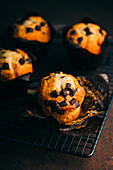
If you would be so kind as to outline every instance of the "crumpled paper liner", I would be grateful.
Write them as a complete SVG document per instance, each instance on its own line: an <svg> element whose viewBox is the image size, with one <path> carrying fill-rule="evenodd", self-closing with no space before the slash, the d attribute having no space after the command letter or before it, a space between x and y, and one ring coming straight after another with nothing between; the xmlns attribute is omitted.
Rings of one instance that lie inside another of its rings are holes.
<svg viewBox="0 0 113 170"><path fill-rule="evenodd" d="M69 131L76 129L79 129L85 127L88 123L89 122L95 120L96 116L98 116L100 114L104 114L107 108L108 104L109 85L108 76L105 74L99 74L101 75L97 75L81 76L76 78L81 81L83 85L86 92L85 98L82 105L81 110L80 117L75 120L71 122L64 124L59 125L59 129L64 132ZM32 95L34 96L34 100L33 105L31 104L26 110L26 114L23 116L28 117L36 117L41 119L45 119L46 118L44 114L42 113L40 105L37 104L37 99L36 101L35 94L37 93L37 89L35 89L32 87L33 88L28 90L28 94ZM96 123L99 121L95 121ZM100 119L101 118L97 119L100 120ZM94 117L95 115L95 118L92 117ZM94 125L95 127L95 124Z"/></svg>

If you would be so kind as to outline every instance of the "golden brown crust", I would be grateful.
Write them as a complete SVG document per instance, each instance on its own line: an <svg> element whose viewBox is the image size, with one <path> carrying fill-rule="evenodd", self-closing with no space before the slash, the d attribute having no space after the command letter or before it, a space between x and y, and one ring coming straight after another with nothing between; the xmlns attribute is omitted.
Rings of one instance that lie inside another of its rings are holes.
<svg viewBox="0 0 113 170"><path fill-rule="evenodd" d="M33 70L32 61L27 54L28 53L23 52L22 50L16 49L16 51L6 50L2 49L1 51L0 49L0 80L4 82L10 80L14 79L25 74L29 73L33 73Z"/></svg>
<svg viewBox="0 0 113 170"><path fill-rule="evenodd" d="M76 119L79 116L81 105L84 99L85 93L84 89L80 82L74 77L71 75L65 74L61 72L59 73L52 73L48 76L43 78L39 87L38 92L38 100L41 106L42 106L42 110L46 116L52 116L57 119L57 120L60 124L64 123L69 122Z"/></svg>
<svg viewBox="0 0 113 170"><path fill-rule="evenodd" d="M40 16L29 16L21 25L17 20L17 22L13 24L14 31L12 36L14 37L12 38L21 38L28 41L37 41L43 43L48 43L50 41L51 37L51 31L49 26L47 22Z"/></svg>
<svg viewBox="0 0 113 170"><path fill-rule="evenodd" d="M100 26L97 25L92 23L84 24L86 23L80 23L73 25L71 29L68 30L70 31L68 31L66 36L66 40L69 40L70 38L74 41L72 42L87 50L92 53L97 55L101 53L101 47L104 41L107 34L105 30L101 29Z"/></svg>

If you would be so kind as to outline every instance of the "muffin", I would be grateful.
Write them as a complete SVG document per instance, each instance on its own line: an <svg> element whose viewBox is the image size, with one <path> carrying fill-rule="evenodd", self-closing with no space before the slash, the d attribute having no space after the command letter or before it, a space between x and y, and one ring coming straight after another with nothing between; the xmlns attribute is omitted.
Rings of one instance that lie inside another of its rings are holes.
<svg viewBox="0 0 113 170"><path fill-rule="evenodd" d="M41 105L43 113L46 115L44 116L51 116L55 118L60 124L64 124L76 119L79 116L81 108L81 105L84 99L85 95L85 91L80 81L79 82L76 78L69 74L65 74L62 72L58 72L56 73L50 73L50 75L42 79L41 83L38 88L37 98L40 105Z"/></svg>
<svg viewBox="0 0 113 170"><path fill-rule="evenodd" d="M50 43L53 37L54 31L51 25L42 17L36 13L30 13L21 18L18 18L15 23L11 26L9 30L9 34L14 43L16 47L21 48L25 50L29 50L35 54L36 54L37 57L41 55L42 56Z"/></svg>
<svg viewBox="0 0 113 170"><path fill-rule="evenodd" d="M33 67L32 60L28 55L28 54L21 50L20 49L10 50L1 49L0 52L0 90L3 95L7 95L9 94L13 95L15 93L15 89L17 94L17 90L19 94L25 90L25 92L27 87L26 85L30 78L30 74L34 73L33 72Z"/></svg>
<svg viewBox="0 0 113 170"><path fill-rule="evenodd" d="M33 73L33 69L32 62L31 58L29 58L28 54L19 49L14 50L16 51L6 50L2 49L1 51L0 49L0 81L4 82L7 81L11 80L26 74L29 73Z"/></svg>
<svg viewBox="0 0 113 170"><path fill-rule="evenodd" d="M98 25L94 23L90 20L82 20L82 22L76 24L71 26L71 27L66 28L64 32L64 44L70 58L72 62L75 67L81 69L79 70L86 69L93 69L99 66L102 60L102 57L103 45L105 41L107 34L108 33L104 30Z"/></svg>

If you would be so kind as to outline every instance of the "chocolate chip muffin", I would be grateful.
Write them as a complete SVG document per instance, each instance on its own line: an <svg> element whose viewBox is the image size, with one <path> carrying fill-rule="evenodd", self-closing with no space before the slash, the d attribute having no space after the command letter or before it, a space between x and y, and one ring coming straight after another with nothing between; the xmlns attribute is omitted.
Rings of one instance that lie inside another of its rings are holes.
<svg viewBox="0 0 113 170"><path fill-rule="evenodd" d="M32 60L28 55L28 54L21 50L20 49L10 50L1 49L0 52L0 81L3 82L4 82L15 79L15 78L19 77L28 73L33 73L33 69Z"/></svg>
<svg viewBox="0 0 113 170"><path fill-rule="evenodd" d="M30 13L21 18L18 18L16 22L10 27L9 32L11 38L16 46L16 47L21 48L25 50L29 50L36 54L38 56L44 52L45 48L47 48L53 37L53 31L54 33L52 26L41 16L36 13Z"/></svg>
<svg viewBox="0 0 113 170"><path fill-rule="evenodd" d="M103 43L107 34L106 31L101 29L100 26L97 25L92 23L84 24L86 23L80 23L73 25L71 29L69 29L68 33L67 31L66 40L72 39L73 43L78 45L83 48L84 48L90 52L91 53L98 55L101 53L101 46Z"/></svg>
<svg viewBox="0 0 113 170"><path fill-rule="evenodd" d="M90 20L87 21L89 22L81 22L71 26L65 33L64 41L66 49L71 59L71 60L75 66L75 67L79 67L81 70L82 68L89 69L95 68L100 64L102 57L102 53L103 45L105 41L107 34L107 32L98 25L94 23L90 22Z"/></svg>
<svg viewBox="0 0 113 170"><path fill-rule="evenodd" d="M81 107L81 105L84 99L85 95L85 91L81 83L76 78L69 74L64 74L63 72L59 72L57 73L50 73L50 75L48 76L43 78L41 82L41 85L39 85L37 98L38 98L39 103L42 107L42 110L46 117L47 116L51 116L57 119L57 120L60 124L64 124L71 121L76 119L79 115Z"/></svg>

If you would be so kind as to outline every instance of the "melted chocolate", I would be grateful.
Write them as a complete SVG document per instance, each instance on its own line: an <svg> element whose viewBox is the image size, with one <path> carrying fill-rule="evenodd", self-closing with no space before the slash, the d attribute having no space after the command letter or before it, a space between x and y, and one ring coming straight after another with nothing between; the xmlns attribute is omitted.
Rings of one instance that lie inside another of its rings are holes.
<svg viewBox="0 0 113 170"><path fill-rule="evenodd" d="M80 44L83 39L83 37L79 37L77 40L79 44Z"/></svg>
<svg viewBox="0 0 113 170"><path fill-rule="evenodd" d="M49 94L54 98L58 97L58 94L56 90L53 91Z"/></svg>
<svg viewBox="0 0 113 170"><path fill-rule="evenodd" d="M70 83L66 83L66 89L70 89L71 88L71 84Z"/></svg>
<svg viewBox="0 0 113 170"><path fill-rule="evenodd" d="M65 100L61 102L58 104L62 107L67 106L66 100Z"/></svg>
<svg viewBox="0 0 113 170"><path fill-rule="evenodd" d="M60 95L64 97L66 97L68 94L66 89L64 89L60 91Z"/></svg>
<svg viewBox="0 0 113 170"><path fill-rule="evenodd" d="M68 102L72 105L76 103L76 99L74 98L73 98Z"/></svg>
<svg viewBox="0 0 113 170"><path fill-rule="evenodd" d="M76 31L74 30L73 29L70 33L70 35L72 35L76 34Z"/></svg>
<svg viewBox="0 0 113 170"><path fill-rule="evenodd" d="M64 78L66 76L61 76L61 78Z"/></svg>
<svg viewBox="0 0 113 170"><path fill-rule="evenodd" d="M41 29L41 28L38 24L35 28L35 30L40 31Z"/></svg>
<svg viewBox="0 0 113 170"><path fill-rule="evenodd" d="M5 54L5 50L4 52L3 50L1 54Z"/></svg>
<svg viewBox="0 0 113 170"><path fill-rule="evenodd" d="M4 56L1 58L6 59L6 57Z"/></svg>
<svg viewBox="0 0 113 170"><path fill-rule="evenodd" d="M80 105L78 101L75 105L77 109Z"/></svg>
<svg viewBox="0 0 113 170"><path fill-rule="evenodd" d="M20 58L18 61L22 66L25 62L25 58L23 57L24 58Z"/></svg>
<svg viewBox="0 0 113 170"><path fill-rule="evenodd" d="M27 28L26 29L26 33L33 32L33 29L29 27Z"/></svg>
<svg viewBox="0 0 113 170"><path fill-rule="evenodd" d="M70 90L69 96L70 94L70 96L74 96L76 91L77 90L71 89Z"/></svg>
<svg viewBox="0 0 113 170"><path fill-rule="evenodd" d="M43 22L41 22L40 25L42 27L46 24Z"/></svg>
<svg viewBox="0 0 113 170"><path fill-rule="evenodd" d="M3 70L9 70L9 64L7 63L3 63Z"/></svg>
<svg viewBox="0 0 113 170"><path fill-rule="evenodd" d="M90 32L89 28L87 27L83 30L86 32L86 36L93 34L94 33Z"/></svg>

